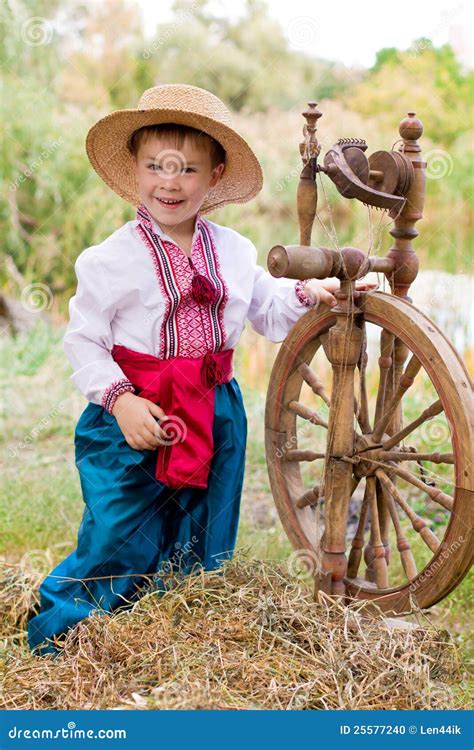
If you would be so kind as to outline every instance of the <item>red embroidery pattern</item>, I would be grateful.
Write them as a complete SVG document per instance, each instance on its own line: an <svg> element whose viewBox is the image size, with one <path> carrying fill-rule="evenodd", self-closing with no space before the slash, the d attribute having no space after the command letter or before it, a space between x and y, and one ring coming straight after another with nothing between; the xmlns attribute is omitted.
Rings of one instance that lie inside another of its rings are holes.
<svg viewBox="0 0 474 750"><path fill-rule="evenodd" d="M214 351L218 351L222 349L227 339L224 323L224 310L228 300L228 289L221 274L220 264L212 233L209 226L202 218L200 221L200 234L201 238L200 249L202 253L203 266L199 268L199 261L198 261L196 270L203 275L210 278L218 292L218 296L215 302L211 303L210 310L210 315L213 326L213 334L216 342Z"/></svg>
<svg viewBox="0 0 474 750"><path fill-rule="evenodd" d="M168 277L165 284L165 277L160 249L157 249L152 239L153 235L153 231L144 222L137 224L137 229L151 256L160 288L161 293L165 303L165 307L163 321L160 331L160 335L159 350L156 356L160 358L165 358L165 352L169 350L168 322L171 318L172 308L175 309L179 300L171 296L171 289Z"/></svg>
<svg viewBox="0 0 474 750"><path fill-rule="evenodd" d="M122 378L122 379L115 381L107 387L103 394L101 401L103 408L111 414L118 396L127 391L135 392L133 384L126 378Z"/></svg>
<svg viewBox="0 0 474 750"><path fill-rule="evenodd" d="M224 309L228 299L228 290L222 277L217 253L210 228L202 218L197 219L197 233L191 253L194 272L184 251L173 243L162 239L154 232L154 228L146 208L140 206L137 212L138 230L152 256L153 263L165 304L165 311L160 333L160 344L158 357L164 359L176 356L183 356L197 358L205 355L207 351L216 352L222 350L226 340L224 321ZM207 278L215 291L215 300L200 305L193 297L193 278L196 273Z"/></svg>
<svg viewBox="0 0 474 750"><path fill-rule="evenodd" d="M305 292L304 287L308 280L309 279L304 280L299 280L295 285L295 292L298 299L302 304L308 307L313 307L317 302L309 295Z"/></svg>
<svg viewBox="0 0 474 750"><path fill-rule="evenodd" d="M207 341L211 341L211 328L206 310L201 308L192 297L192 279L193 273L185 254L180 248L173 243L161 239L170 263L170 269L173 275L173 284L179 296L179 304L173 309L167 325L168 330L172 328L175 332L174 347L170 346L168 356L201 357L207 352Z"/></svg>

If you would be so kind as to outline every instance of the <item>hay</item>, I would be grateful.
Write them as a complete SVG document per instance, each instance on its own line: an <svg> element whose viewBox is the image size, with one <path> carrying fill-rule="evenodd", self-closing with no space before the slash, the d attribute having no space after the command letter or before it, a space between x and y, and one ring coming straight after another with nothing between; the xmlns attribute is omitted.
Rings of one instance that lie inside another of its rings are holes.
<svg viewBox="0 0 474 750"><path fill-rule="evenodd" d="M29 611L39 603L38 589L41 579L39 575L24 565L13 565L0 560L0 639L15 637L16 633L25 629Z"/></svg>
<svg viewBox="0 0 474 750"><path fill-rule="evenodd" d="M323 595L314 603L307 583L289 574L285 565L250 559L240 551L218 571L200 571L181 580L167 593L147 592L132 608L109 615L93 614L69 632L60 656L33 657L27 650L24 633L11 633L0 654L1 683L0 706L6 709L439 709L457 708L450 684L461 676L457 652L447 633L429 625L407 629L392 628L381 619L362 617L360 602L346 606ZM34 594L27 595L24 579L2 590L2 601L6 614L1 633L13 626L23 627ZM13 573L10 566L2 572L2 580ZM20 597L8 607L7 599Z"/></svg>

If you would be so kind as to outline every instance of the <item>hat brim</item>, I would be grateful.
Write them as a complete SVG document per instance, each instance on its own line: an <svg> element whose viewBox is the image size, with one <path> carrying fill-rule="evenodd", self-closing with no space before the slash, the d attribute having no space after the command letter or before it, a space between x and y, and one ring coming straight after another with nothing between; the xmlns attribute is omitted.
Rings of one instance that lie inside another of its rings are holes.
<svg viewBox="0 0 474 750"><path fill-rule="evenodd" d="M224 172L218 184L208 192L199 213L208 213L229 203L244 203L252 199L262 188L263 176L259 161L245 139L232 128L207 116L181 110L168 108L141 110L137 109L117 111L103 117L89 130L86 140L86 149L88 157L94 169L104 182L116 193L134 206L138 206L141 201L138 190L133 158L127 147L128 139L135 130L148 125L171 123L186 125L201 130L216 139L226 151L226 164Z"/></svg>

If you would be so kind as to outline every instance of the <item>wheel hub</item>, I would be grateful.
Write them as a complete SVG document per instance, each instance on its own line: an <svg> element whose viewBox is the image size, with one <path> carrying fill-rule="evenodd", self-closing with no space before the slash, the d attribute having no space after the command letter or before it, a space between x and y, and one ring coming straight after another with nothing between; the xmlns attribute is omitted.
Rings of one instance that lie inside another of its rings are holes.
<svg viewBox="0 0 474 750"><path fill-rule="evenodd" d="M379 444L374 445L372 438L372 432L358 437L355 446L354 458L360 460L354 466L353 475L359 479L365 477L374 475L378 466L363 458L378 461L383 461L383 450ZM390 437L384 433L381 441L382 443ZM395 447L393 450L397 450Z"/></svg>

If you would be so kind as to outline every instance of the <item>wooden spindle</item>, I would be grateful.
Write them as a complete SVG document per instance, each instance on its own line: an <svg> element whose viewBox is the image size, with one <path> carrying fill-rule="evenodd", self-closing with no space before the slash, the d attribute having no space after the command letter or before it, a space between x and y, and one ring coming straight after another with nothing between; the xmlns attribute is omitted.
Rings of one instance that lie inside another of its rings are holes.
<svg viewBox="0 0 474 750"><path fill-rule="evenodd" d="M302 114L306 121L303 130L304 139L300 144L299 148L303 163L303 167L300 177L297 193L297 210L300 232L300 245L311 246L311 235L317 208L317 196L316 173L317 158L321 149L316 136L317 120L323 115L317 108L317 102L309 102L307 108Z"/></svg>
<svg viewBox="0 0 474 750"><path fill-rule="evenodd" d="M349 501L353 493L354 480L351 464L338 459L353 452L355 437L353 425L354 399L354 374L355 368L360 359L363 333L361 328L354 324L348 313L352 311L352 282L342 280L338 300L338 306L334 309L337 317L336 324L329 329L328 335L323 344L328 359L331 363L333 371L333 381L329 419L328 440L328 458L326 462L324 479L325 493L325 531L322 546L322 571L331 574L331 592L336 595L344 595L345 591L344 579L347 568L347 561L345 553L345 537L347 524ZM316 587L320 584L316 580Z"/></svg>
<svg viewBox="0 0 474 750"><path fill-rule="evenodd" d="M369 581L375 580L376 584L378 588L388 588L388 572L385 547L382 540L377 502L376 485L375 477L369 475L366 479L366 486L369 499L371 530L370 538L372 575L368 576Z"/></svg>

